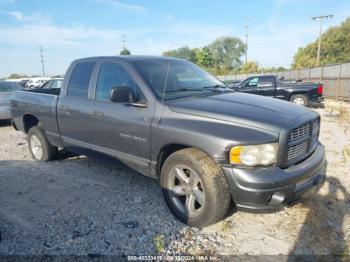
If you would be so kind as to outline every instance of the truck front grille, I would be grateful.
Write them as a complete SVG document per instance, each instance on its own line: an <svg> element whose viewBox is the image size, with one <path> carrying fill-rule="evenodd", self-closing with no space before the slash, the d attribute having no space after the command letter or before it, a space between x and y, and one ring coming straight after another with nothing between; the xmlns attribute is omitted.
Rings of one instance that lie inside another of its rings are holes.
<svg viewBox="0 0 350 262"><path fill-rule="evenodd" d="M309 142L307 141L293 146L289 146L288 148L287 155L287 160L288 162L298 158L303 155L307 154L309 146Z"/></svg>
<svg viewBox="0 0 350 262"><path fill-rule="evenodd" d="M315 119L317 120L307 122L291 130L288 135L287 149L285 159L286 164L289 165L302 160L307 157L313 148L314 148L317 141L318 131L313 133L313 128L318 129L319 127L318 123L319 119Z"/></svg>
<svg viewBox="0 0 350 262"><path fill-rule="evenodd" d="M310 135L312 126L312 123L310 122L308 122L292 130L289 135L289 142L303 138L304 138Z"/></svg>

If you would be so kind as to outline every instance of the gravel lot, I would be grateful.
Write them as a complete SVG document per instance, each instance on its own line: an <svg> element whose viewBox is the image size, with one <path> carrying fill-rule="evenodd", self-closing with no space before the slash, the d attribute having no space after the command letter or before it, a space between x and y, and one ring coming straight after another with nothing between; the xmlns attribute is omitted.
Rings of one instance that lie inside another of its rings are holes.
<svg viewBox="0 0 350 262"><path fill-rule="evenodd" d="M0 255L21 254L25 255L44 254L96 255L100 254L127 255L184 254L213 254L217 255L236 254L285 254L349 254L350 234L350 161L345 155L346 143L350 143L350 120L331 115L323 110L319 110L323 119L321 130L321 141L325 144L329 163L327 180L317 195L298 204L275 213L265 214L257 214L237 212L228 217L225 221L201 230L187 227L175 220L164 203L160 188L156 181L138 174L116 161L104 161L83 157L64 155L59 160L47 163L38 163L31 160L24 135L4 123L0 124Z"/></svg>

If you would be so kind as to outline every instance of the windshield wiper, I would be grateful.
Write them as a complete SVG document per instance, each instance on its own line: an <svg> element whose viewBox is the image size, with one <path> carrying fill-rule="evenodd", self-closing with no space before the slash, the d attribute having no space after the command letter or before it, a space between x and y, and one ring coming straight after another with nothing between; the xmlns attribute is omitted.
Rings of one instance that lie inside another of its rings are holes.
<svg viewBox="0 0 350 262"><path fill-rule="evenodd" d="M200 92L204 90L202 89L186 88L179 88L181 89L170 90L163 92L166 93L172 93L179 92L194 91L198 91Z"/></svg>
<svg viewBox="0 0 350 262"><path fill-rule="evenodd" d="M219 88L223 88L227 89L229 87L225 87L227 86L216 84L218 85L206 86L202 88L209 89L213 89L216 88L214 89Z"/></svg>

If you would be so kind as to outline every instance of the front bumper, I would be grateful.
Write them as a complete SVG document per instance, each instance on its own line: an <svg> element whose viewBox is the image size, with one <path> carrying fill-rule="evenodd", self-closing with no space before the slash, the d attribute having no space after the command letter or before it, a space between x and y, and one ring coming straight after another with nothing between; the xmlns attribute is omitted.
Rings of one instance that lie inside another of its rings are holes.
<svg viewBox="0 0 350 262"><path fill-rule="evenodd" d="M10 108L10 106L6 106L6 105L4 106L0 105L0 120L8 120L12 118Z"/></svg>
<svg viewBox="0 0 350 262"><path fill-rule="evenodd" d="M319 144L313 154L302 162L290 167L283 169L276 166L267 167L247 168L223 167L224 174L226 175L231 191L232 196L237 208L241 209L260 210L278 209L284 205L289 204L316 191L324 181L327 163L325 157L324 147Z"/></svg>

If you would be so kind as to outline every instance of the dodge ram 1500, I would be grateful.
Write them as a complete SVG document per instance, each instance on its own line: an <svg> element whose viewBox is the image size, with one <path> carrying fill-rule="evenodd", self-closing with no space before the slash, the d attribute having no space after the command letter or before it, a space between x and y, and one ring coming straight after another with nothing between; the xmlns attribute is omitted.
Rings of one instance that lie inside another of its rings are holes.
<svg viewBox="0 0 350 262"><path fill-rule="evenodd" d="M36 161L47 161L55 159L59 148L85 155L100 153L118 159L143 174L158 179L167 205L176 217L188 225L202 227L223 219L232 205L238 209L266 210L279 208L315 191L324 179L326 166L325 151L319 140L320 117L318 113L291 103L271 98L237 92L227 87L213 76L190 62L166 57L138 56L122 56L118 57L97 57L80 59L72 62L65 76L61 89L48 89L20 91L12 95L11 106L13 126L27 134L30 152Z"/></svg>

